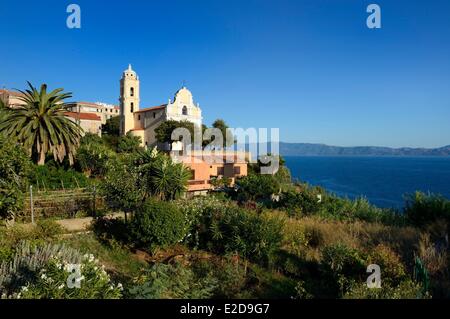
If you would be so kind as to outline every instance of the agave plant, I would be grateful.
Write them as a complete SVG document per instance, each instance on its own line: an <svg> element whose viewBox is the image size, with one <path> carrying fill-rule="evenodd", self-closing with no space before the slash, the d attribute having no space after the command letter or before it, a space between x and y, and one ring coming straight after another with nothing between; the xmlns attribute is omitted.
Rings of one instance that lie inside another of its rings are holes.
<svg viewBox="0 0 450 319"><path fill-rule="evenodd" d="M42 84L39 91L28 82L30 89L23 91L18 90L22 94L19 98L24 104L14 108L4 108L4 117L0 125L0 133L9 138L13 138L23 145L32 157L33 161L40 165L45 164L45 157L49 152L53 154L54 159L61 162L67 156L71 165L73 164L74 156L79 145L82 133L82 129L78 124L66 117L67 107L63 100L72 97L71 93L62 93L62 88L56 89L48 93L46 84Z"/></svg>

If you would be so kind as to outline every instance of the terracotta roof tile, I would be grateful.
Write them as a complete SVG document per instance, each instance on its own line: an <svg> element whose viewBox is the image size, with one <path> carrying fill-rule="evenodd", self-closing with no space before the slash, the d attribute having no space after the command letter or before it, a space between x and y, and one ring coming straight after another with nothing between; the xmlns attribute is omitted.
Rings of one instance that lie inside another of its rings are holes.
<svg viewBox="0 0 450 319"><path fill-rule="evenodd" d="M155 106L147 108L141 109L133 113L140 113L144 112L153 111L161 109L164 109L167 105L168 104L163 104L159 106Z"/></svg>
<svg viewBox="0 0 450 319"><path fill-rule="evenodd" d="M69 112L65 112L65 115L72 118L77 119L84 120L88 120L101 121L101 119L98 115L91 113L85 113Z"/></svg>

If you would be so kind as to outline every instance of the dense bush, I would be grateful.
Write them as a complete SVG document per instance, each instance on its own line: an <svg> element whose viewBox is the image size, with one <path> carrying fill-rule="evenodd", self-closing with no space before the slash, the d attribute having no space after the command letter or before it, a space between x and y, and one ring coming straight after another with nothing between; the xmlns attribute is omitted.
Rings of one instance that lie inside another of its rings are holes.
<svg viewBox="0 0 450 319"><path fill-rule="evenodd" d="M144 190L138 185L139 179L139 173L136 167L118 160L116 161L111 161L108 165L108 169L100 185L100 193L104 196L109 207L116 210L123 210L125 213L135 211L141 204L145 195Z"/></svg>
<svg viewBox="0 0 450 319"><path fill-rule="evenodd" d="M193 270L187 266L177 263L173 264L165 264L159 263L154 265L139 278L136 285L130 289L128 294L130 298L139 299L194 299L211 298L218 282L209 274L205 276L197 276Z"/></svg>
<svg viewBox="0 0 450 319"><path fill-rule="evenodd" d="M326 283L335 294L341 296L346 292L348 288L354 281L361 282L365 279L367 265L365 260L361 253L357 250L349 247L343 244L333 244L323 248L322 253L322 259L321 261L323 277Z"/></svg>
<svg viewBox="0 0 450 319"><path fill-rule="evenodd" d="M77 152L76 159L76 164L78 168L88 176L102 176L107 172L108 166L109 161L114 160L118 155L113 151L105 144L101 138L95 135L91 134L86 134L81 140L81 144Z"/></svg>
<svg viewBox="0 0 450 319"><path fill-rule="evenodd" d="M254 211L249 211L241 208L231 201L227 200L221 200L214 197L200 197L190 200L179 200L181 210L187 220L188 234L186 241L195 247L205 248L221 254L236 253L252 260L267 263L272 255L281 245L282 239L283 220L278 216L270 216L266 214L259 214Z"/></svg>
<svg viewBox="0 0 450 319"><path fill-rule="evenodd" d="M203 219L204 230L199 235L200 244L218 253L237 253L245 258L265 264L269 263L272 256L280 247L282 240L282 232L283 224L281 219L264 215L260 215L253 211L249 211L236 207L226 207L219 211L213 211Z"/></svg>
<svg viewBox="0 0 450 319"><path fill-rule="evenodd" d="M0 137L0 218L12 218L23 206L23 194L26 190L29 175L31 171L32 164L28 156L22 147L13 143L7 141Z"/></svg>
<svg viewBox="0 0 450 319"><path fill-rule="evenodd" d="M382 273L382 283L394 286L398 285L403 281L407 279L407 276L405 268L400 259L400 258L392 249L385 245L379 245L372 249L371 249L368 255L367 261L367 265L372 264L376 264L380 266Z"/></svg>
<svg viewBox="0 0 450 319"><path fill-rule="evenodd" d="M318 187L311 187L306 184L296 184L295 189L286 190L281 193L279 201L271 205L286 211L291 217L299 217L313 215L318 215L328 219L348 221L353 221L360 220L370 222L377 222L392 225L404 225L406 220L404 216L390 209L382 209L370 204L366 198L358 198L354 200L343 198L330 194ZM320 201L318 195L320 195Z"/></svg>
<svg viewBox="0 0 450 319"><path fill-rule="evenodd" d="M276 178L272 175L264 174L265 175L255 174L251 174L236 181L238 188L238 199L242 201L266 201L270 200L273 194L278 194L280 190L280 184Z"/></svg>
<svg viewBox="0 0 450 319"><path fill-rule="evenodd" d="M294 191L290 191L284 192L281 194L279 202L277 204L278 207L283 209L287 211L288 215L299 217L314 214L318 212L320 205L317 195L318 193L310 191Z"/></svg>
<svg viewBox="0 0 450 319"><path fill-rule="evenodd" d="M84 188L90 186L90 181L85 175L70 168L66 169L57 165L52 165L52 163L57 164L54 162L48 162L42 166L34 166L34 174L31 175L30 183L34 185L39 190L71 189L76 188Z"/></svg>
<svg viewBox="0 0 450 319"><path fill-rule="evenodd" d="M420 227L424 227L432 223L440 220L445 221L450 226L450 201L442 196L433 194L425 194L421 192L415 192L417 193L406 195L404 212L408 220L414 225Z"/></svg>
<svg viewBox="0 0 450 319"><path fill-rule="evenodd" d="M185 217L186 223L186 227L188 234L185 239L185 242L196 248L199 248L199 236L205 232L205 222L210 222L211 216L216 213L218 213L231 207L237 207L233 202L226 200L222 200L212 196L200 196L189 199L179 199L176 203Z"/></svg>
<svg viewBox="0 0 450 319"><path fill-rule="evenodd" d="M130 226L130 234L132 237L135 244L140 247L150 248L152 250L158 247L164 247L181 241L186 235L185 218L182 212L172 203L149 199L140 207L133 216Z"/></svg>
<svg viewBox="0 0 450 319"><path fill-rule="evenodd" d="M129 131L125 136L121 136L118 138L118 142L117 149L118 153L132 153L141 151L144 149L140 146L142 142L140 137L132 135Z"/></svg>
<svg viewBox="0 0 450 319"><path fill-rule="evenodd" d="M427 299L431 297L429 294L423 294L421 285L410 280L404 280L398 285L394 286L388 283L382 283L382 287L378 289L374 289L368 288L366 283L354 283L348 290L344 295L343 298L348 299Z"/></svg>
<svg viewBox="0 0 450 319"><path fill-rule="evenodd" d="M120 116L114 116L106 120L105 124L102 125L102 136L106 135L113 136L119 136L120 132Z"/></svg>

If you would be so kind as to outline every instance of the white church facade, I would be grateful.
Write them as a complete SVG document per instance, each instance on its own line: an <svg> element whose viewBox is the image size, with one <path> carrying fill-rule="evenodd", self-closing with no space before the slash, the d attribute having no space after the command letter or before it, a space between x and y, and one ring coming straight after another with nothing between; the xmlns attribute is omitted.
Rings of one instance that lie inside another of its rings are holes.
<svg viewBox="0 0 450 319"><path fill-rule="evenodd" d="M168 120L187 121L191 122L200 128L202 125L202 112L198 104L194 103L192 93L184 86L176 92L172 102L169 98L168 103L146 108L140 108L140 83L138 75L129 65L128 69L124 71L120 83L120 132L123 136L129 132L135 136L140 136L143 146L150 148L158 145L155 134L155 129L163 122Z"/></svg>

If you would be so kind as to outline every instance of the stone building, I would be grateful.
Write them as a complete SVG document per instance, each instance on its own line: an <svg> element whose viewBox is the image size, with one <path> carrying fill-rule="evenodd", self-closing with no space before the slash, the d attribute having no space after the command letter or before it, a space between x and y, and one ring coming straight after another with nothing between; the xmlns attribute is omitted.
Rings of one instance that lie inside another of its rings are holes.
<svg viewBox="0 0 450 319"><path fill-rule="evenodd" d="M200 129L202 125L202 111L198 103L194 103L193 94L184 86L176 92L173 101L169 99L167 103L156 106L144 108L140 108L140 83L138 75L129 65L128 69L123 72L120 82L120 131L123 136L131 131L132 135L141 137L142 145L147 148L152 148L156 146L160 149L167 151L173 151L178 144L166 145L158 142L155 135L155 129L162 123L169 120L186 121L193 123L196 127ZM188 190L192 193L203 193L213 188L211 181L216 178L228 178L233 185L236 178L247 175L247 162L243 158L248 159L248 153L243 156L238 156L233 152L232 156L234 159L231 163L225 160L231 158L225 153L220 160L207 158L196 151L187 156L174 157L174 159L185 164L191 171L191 178L188 183Z"/></svg>
<svg viewBox="0 0 450 319"><path fill-rule="evenodd" d="M192 93L184 86L176 92L173 102L169 98L168 103L140 109L140 83L139 78L130 65L123 73L120 83L120 111L121 121L120 128L123 135L131 132L133 135L141 137L142 145L146 147L153 147L157 146L162 147L155 138L155 129L163 122L168 120L187 121L191 122L199 128L202 126L202 114L199 105L194 103Z"/></svg>

